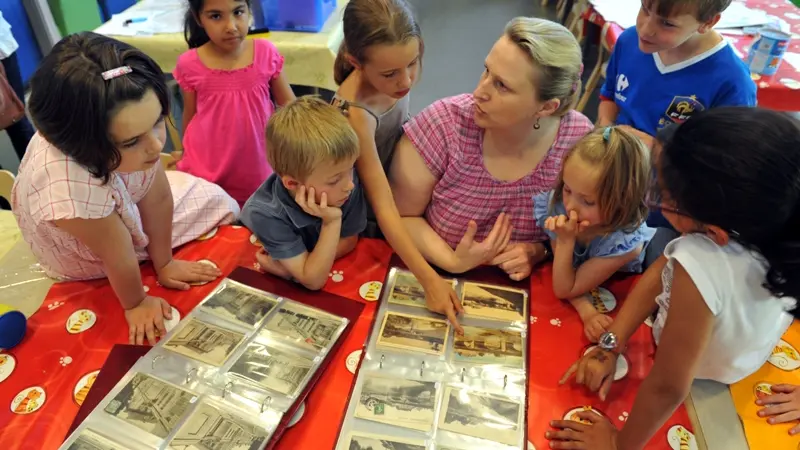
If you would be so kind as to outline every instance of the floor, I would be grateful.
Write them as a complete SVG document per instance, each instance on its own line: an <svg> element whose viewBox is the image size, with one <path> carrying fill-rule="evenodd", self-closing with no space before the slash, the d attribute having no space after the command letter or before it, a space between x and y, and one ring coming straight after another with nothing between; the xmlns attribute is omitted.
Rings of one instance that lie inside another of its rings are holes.
<svg viewBox="0 0 800 450"><path fill-rule="evenodd" d="M484 58L502 32L505 24L512 18L518 16L532 16L555 19L555 0L547 8L542 7L540 0L493 0L487 4L486 0L409 0L419 19L426 45L422 77L411 96L411 113L415 114L439 98L473 91L482 70ZM5 133L0 133L0 167L16 172L19 162ZM586 107L587 114L596 110L596 104L591 103ZM592 67L593 62L587 60L586 67ZM179 112L174 116L181 118Z"/></svg>

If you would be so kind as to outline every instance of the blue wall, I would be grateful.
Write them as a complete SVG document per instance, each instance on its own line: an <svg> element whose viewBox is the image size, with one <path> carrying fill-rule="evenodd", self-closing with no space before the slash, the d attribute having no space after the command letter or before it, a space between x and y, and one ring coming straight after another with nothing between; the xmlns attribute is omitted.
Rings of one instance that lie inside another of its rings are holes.
<svg viewBox="0 0 800 450"><path fill-rule="evenodd" d="M23 80L27 81L38 66L42 56L30 24L28 20L26 12L21 0L0 0L0 8L6 21L8 21L12 27L12 32L16 40L20 45L20 49L16 52L22 74Z"/></svg>

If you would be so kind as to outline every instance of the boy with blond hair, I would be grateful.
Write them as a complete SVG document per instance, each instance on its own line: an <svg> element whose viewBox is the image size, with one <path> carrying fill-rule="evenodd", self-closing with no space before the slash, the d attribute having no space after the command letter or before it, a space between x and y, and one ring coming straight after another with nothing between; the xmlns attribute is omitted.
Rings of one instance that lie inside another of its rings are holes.
<svg viewBox="0 0 800 450"><path fill-rule="evenodd" d="M720 106L756 106L756 88L748 69L722 35L713 30L725 9L731 4L731 0L643 0L637 19L636 27L625 30L618 39L608 64L606 81L601 90L601 101L598 113L598 125L605 126L614 124L630 126L651 147L655 133L670 123L681 123L689 119L694 112Z"/></svg>
<svg viewBox="0 0 800 450"><path fill-rule="evenodd" d="M359 154L358 136L338 109L315 97L301 97L276 112L268 122L266 133L269 162L274 172L246 203L242 211L241 220L256 236L265 247L256 254L258 262L264 271L286 278L292 278L309 289L318 290L324 286L334 261L354 249L359 235L366 228L366 206L362 189L353 169Z"/></svg>

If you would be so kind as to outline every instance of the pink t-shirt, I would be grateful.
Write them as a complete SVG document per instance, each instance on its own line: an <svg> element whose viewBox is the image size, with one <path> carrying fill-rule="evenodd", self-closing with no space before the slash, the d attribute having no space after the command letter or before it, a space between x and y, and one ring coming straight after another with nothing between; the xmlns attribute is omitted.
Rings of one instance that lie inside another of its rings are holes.
<svg viewBox="0 0 800 450"><path fill-rule="evenodd" d="M248 67L230 71L209 69L201 61L195 48L179 56L174 76L183 90L196 93L196 113L187 127L183 141L184 149L183 159L178 163L177 168L219 185L242 205L266 179L273 172L268 163L265 136L266 125L274 110L270 94L270 83L280 75L283 67L284 59L272 43L262 39L255 39L253 63Z"/></svg>
<svg viewBox="0 0 800 450"><path fill-rule="evenodd" d="M501 211L510 214L513 227L512 242L537 242L546 240L547 236L537 225L533 212L533 195L553 189L565 153L594 128L592 124L582 113L571 111L562 118L554 144L533 172L515 181L501 181L494 178L485 168L482 151L484 131L474 123L474 99L469 93L439 100L426 108L404 125L404 131L416 148L431 172L438 180L425 213L427 223L454 249L465 233L469 220L473 220L478 224L477 241L485 239Z"/></svg>

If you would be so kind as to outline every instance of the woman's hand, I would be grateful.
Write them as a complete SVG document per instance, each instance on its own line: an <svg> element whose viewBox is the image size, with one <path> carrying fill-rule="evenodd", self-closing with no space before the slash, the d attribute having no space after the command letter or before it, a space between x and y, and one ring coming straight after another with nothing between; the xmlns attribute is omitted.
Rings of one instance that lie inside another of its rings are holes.
<svg viewBox="0 0 800 450"><path fill-rule="evenodd" d="M198 282L211 282L223 274L218 268L198 262L193 262L173 259L158 271L157 269L158 281L163 287L180 290L188 290L190 287L189 283Z"/></svg>
<svg viewBox="0 0 800 450"><path fill-rule="evenodd" d="M489 263L499 267L507 273L512 280L517 281L521 280L529 276L534 265L540 262L544 259L545 251L544 245L540 243L514 243L509 245Z"/></svg>
<svg viewBox="0 0 800 450"><path fill-rule="evenodd" d="M760 406L767 406L758 412L759 417L769 417L768 423L773 424L779 424L800 421L800 389L797 385L781 384L770 387L773 394L757 400L756 404ZM789 430L789 435L797 435L800 431L800 424L797 424Z"/></svg>
<svg viewBox="0 0 800 450"><path fill-rule="evenodd" d="M156 297L146 296L139 305L125 311L125 317L129 327L129 344L143 345L145 336L150 345L155 345L156 341L156 331L160 337L168 334L164 324L164 319L170 320L172 318L171 311L171 306L163 299Z"/></svg>
<svg viewBox="0 0 800 450"><path fill-rule="evenodd" d="M463 334L463 329L460 325L457 319L457 315L464 312L463 308L457 295L453 289L451 283L441 278L437 277L434 283L422 286L425 292L426 305L429 310L446 316L458 334Z"/></svg>
<svg viewBox="0 0 800 450"><path fill-rule="evenodd" d="M498 255L501 251L507 247L510 240L513 229L510 223L509 215L502 213L498 217L492 229L484 241L480 242L476 242L474 238L477 232L477 225L474 221L470 221L464 235L455 250L454 255L455 259L454 272L461 273L465 272L480 265L488 263Z"/></svg>
<svg viewBox="0 0 800 450"><path fill-rule="evenodd" d="M592 411L583 411L576 414L578 418L587 423L570 420L560 420L551 422L551 426L557 430L548 432L544 435L550 442L550 448L557 449L598 450L617 450L617 437L618 431L609 420Z"/></svg>
<svg viewBox="0 0 800 450"><path fill-rule="evenodd" d="M599 396L604 402L614 380L614 374L616 370L617 360L619 356L615 353L597 347L582 357L571 366L558 383L562 385L566 383L574 373L576 383L580 385L584 385L593 392L599 391Z"/></svg>

